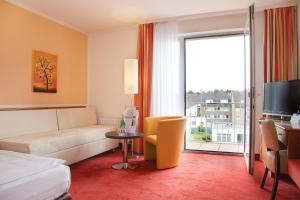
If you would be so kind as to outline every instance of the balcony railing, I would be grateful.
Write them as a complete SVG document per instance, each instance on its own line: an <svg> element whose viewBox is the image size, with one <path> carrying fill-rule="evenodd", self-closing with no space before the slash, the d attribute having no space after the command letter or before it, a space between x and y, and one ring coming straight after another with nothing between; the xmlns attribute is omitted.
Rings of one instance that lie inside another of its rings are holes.
<svg viewBox="0 0 300 200"><path fill-rule="evenodd" d="M245 106L243 102L237 102L231 103L226 103L228 110L212 110L213 107L216 108L224 107L224 103L198 103L186 109L187 120L186 141L189 142L209 142L216 143L237 144L241 144L244 142L245 128L244 126L245 122Z"/></svg>

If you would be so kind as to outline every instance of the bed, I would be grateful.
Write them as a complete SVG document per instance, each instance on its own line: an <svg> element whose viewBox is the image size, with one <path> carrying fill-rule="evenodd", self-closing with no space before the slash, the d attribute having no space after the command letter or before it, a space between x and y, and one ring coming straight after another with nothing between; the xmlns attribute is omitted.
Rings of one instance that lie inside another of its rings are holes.
<svg viewBox="0 0 300 200"><path fill-rule="evenodd" d="M69 167L63 164L64 160L52 158L41 157L28 154L0 150L0 199L11 200L44 200L67 199L71 199L71 198L68 192L71 183Z"/></svg>

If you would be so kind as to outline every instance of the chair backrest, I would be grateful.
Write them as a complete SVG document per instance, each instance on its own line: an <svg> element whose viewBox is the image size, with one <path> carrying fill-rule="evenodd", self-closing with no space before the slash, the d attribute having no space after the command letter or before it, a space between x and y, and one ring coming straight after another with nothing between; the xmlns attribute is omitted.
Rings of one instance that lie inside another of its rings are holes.
<svg viewBox="0 0 300 200"><path fill-rule="evenodd" d="M162 138L164 137L167 138L171 136L178 137L178 139L182 138L183 140L184 132L185 132L186 118L184 117L177 117L179 118L167 119L161 120L158 125L157 132L158 137L157 140L158 141Z"/></svg>
<svg viewBox="0 0 300 200"><path fill-rule="evenodd" d="M158 126L160 122L160 121L164 120L171 119L181 118L181 116L162 116L158 117L145 117L144 120L144 126L143 128L144 136L149 135L156 135L157 133Z"/></svg>
<svg viewBox="0 0 300 200"><path fill-rule="evenodd" d="M172 118L160 120L158 127L158 132L163 131L167 131L167 132L171 130L174 132L177 132L183 135L184 135L186 123L186 118L184 117L175 117L177 118Z"/></svg>
<svg viewBox="0 0 300 200"><path fill-rule="evenodd" d="M275 126L274 121L270 120L262 120L260 123L260 128L262 136L263 141L267 148L274 151L278 151L279 149L278 137L277 134Z"/></svg>
<svg viewBox="0 0 300 200"><path fill-rule="evenodd" d="M161 120L159 123L157 133L157 143L158 147L161 143L162 144L166 146L171 147L171 146L178 150L180 150L183 143L184 136L186 123L186 118L184 117L178 117L180 118L167 119Z"/></svg>

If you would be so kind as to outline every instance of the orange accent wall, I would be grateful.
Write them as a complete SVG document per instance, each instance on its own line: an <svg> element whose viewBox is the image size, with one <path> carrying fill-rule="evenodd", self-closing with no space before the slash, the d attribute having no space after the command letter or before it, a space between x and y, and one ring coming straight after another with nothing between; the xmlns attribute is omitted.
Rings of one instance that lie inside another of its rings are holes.
<svg viewBox="0 0 300 200"><path fill-rule="evenodd" d="M86 35L66 27L18 7L4 1L0 1L0 104L6 104L10 105L17 104L86 104L87 100L87 37ZM32 86L31 82L32 78L32 50L38 50L57 55L58 60L57 75L57 84L58 90L56 94L46 93L36 93L32 92Z"/></svg>

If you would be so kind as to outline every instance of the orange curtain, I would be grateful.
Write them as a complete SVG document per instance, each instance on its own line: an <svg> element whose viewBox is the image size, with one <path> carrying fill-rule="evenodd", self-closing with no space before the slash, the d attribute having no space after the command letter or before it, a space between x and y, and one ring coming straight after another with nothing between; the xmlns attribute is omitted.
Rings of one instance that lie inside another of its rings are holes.
<svg viewBox="0 0 300 200"><path fill-rule="evenodd" d="M264 81L267 82L290 80L297 79L298 75L298 63L297 59L298 55L297 42L297 10L296 6L292 6L294 7L289 7L269 9L264 11L264 74Z"/></svg>
<svg viewBox="0 0 300 200"><path fill-rule="evenodd" d="M151 94L152 68L153 46L153 23L148 24L142 24L139 26L138 39L137 51L138 67L138 93L135 97L134 102L135 105L139 111L138 131L143 131L143 121L144 117L150 116ZM134 142L134 151L137 153L143 153L143 143L142 139L136 139Z"/></svg>

